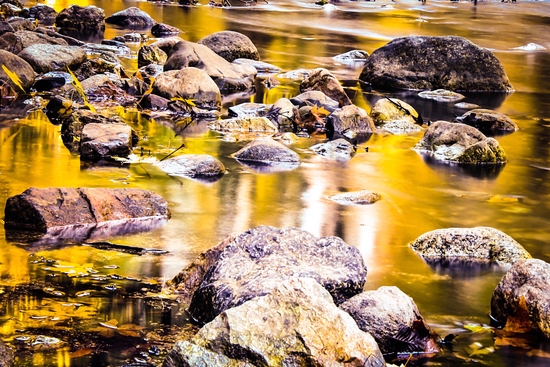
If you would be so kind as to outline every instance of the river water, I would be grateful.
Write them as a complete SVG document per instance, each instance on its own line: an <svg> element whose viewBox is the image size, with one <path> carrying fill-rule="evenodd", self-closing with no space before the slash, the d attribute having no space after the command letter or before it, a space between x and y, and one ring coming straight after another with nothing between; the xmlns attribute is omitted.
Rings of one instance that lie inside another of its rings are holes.
<svg viewBox="0 0 550 367"><path fill-rule="evenodd" d="M185 312L176 306L162 308L144 298L149 291L158 292L166 282L201 253L231 233L239 233L257 225L297 226L319 236L336 235L360 249L368 268L366 290L394 284L413 298L430 325L441 335L460 334L452 346L435 357L412 359L408 365L457 366L479 364L491 366L548 366L550 349L545 341L535 339L526 344L499 339L488 329L472 327L488 325L491 294L506 269L495 267L453 267L427 264L406 246L422 233L439 228L489 226L504 231L523 245L535 257L550 262L550 52L513 49L533 42L550 49L550 8L546 2L520 1L513 3L482 1L478 2L418 1L337 2L323 8L310 2L277 0L246 6L234 0L233 7L224 9L203 5L192 8L133 1L46 1L58 11L72 4L100 6L107 15L134 5L149 13L155 20L181 28L183 38L194 42L216 31L233 30L248 35L257 47L263 60L286 69L326 67L344 82L354 103L368 110L383 95L401 98L414 106L426 120L450 119L463 111L450 104L421 99L412 93L363 92L355 83L362 66L338 64L331 57L353 49L374 50L396 37L414 35L459 35L489 49L500 59L516 91L507 95L468 94L465 100L506 114L520 126L516 133L497 137L510 161L498 169L487 167L473 169L435 164L411 149L423 134L407 135L375 134L361 144L370 150L360 150L349 163L326 161L307 150L322 138L302 139L291 147L299 153L303 162L296 170L270 173L254 171L230 158L246 141L231 142L208 130L205 123L193 125L181 134L140 117L135 111L119 111L146 139L139 144L159 159L185 142L183 153L207 153L219 158L229 171L220 181L209 183L167 176L148 163L114 166L84 164L63 145L59 130L40 112L33 112L29 118L0 124L0 203L30 187L134 187L156 191L169 202L173 218L147 232L121 236L105 233L96 238L117 244L169 251L165 255L124 253L75 244L59 244L52 240L28 244L0 228L0 337L10 344L38 334L68 338L70 329L98 337L76 352L67 346L48 350L46 346L31 353L28 348L17 355L17 366L61 366L120 365L134 358L146 332L186 326ZM285 82L268 91L258 82L257 94L226 97L222 114L231 105L248 101L271 103L297 94L297 84ZM369 189L382 194L382 200L370 206L342 206L326 199L333 192ZM116 324L128 332L109 335L99 323ZM129 32L108 26L103 37L108 38ZM124 60L129 69L136 68L136 59ZM94 276L73 277L66 269ZM97 34L86 37L97 42ZM13 290L29 289L14 295Z"/></svg>

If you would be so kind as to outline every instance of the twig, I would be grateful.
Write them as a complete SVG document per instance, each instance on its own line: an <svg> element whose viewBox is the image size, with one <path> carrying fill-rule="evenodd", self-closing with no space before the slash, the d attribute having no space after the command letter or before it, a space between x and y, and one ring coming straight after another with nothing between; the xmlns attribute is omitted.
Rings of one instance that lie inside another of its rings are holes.
<svg viewBox="0 0 550 367"><path fill-rule="evenodd" d="M160 162L171 156L179 150L183 148L184 147L185 147L184 143L182 143L179 147L169 154L163 158L158 161Z"/></svg>

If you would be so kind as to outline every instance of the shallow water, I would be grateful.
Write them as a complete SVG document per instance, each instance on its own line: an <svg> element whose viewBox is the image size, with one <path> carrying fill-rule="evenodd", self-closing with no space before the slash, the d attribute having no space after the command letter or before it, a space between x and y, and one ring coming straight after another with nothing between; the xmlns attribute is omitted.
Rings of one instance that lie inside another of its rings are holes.
<svg viewBox="0 0 550 367"><path fill-rule="evenodd" d="M106 16L130 6L138 6L157 20L183 29L183 38L194 41L219 30L236 30L249 36L258 48L262 59L286 69L326 67L344 81L355 104L367 109L384 95L398 97L413 105L426 120L450 119L463 111L448 104L421 99L412 93L362 92L355 82L361 66L334 63L332 56L354 49L373 51L395 37L414 35L459 35L493 51L503 64L516 91L508 95L469 94L465 100L507 114L520 128L515 134L497 137L510 161L498 169L483 167L470 170L455 166L436 164L411 149L423 134L405 135L376 134L361 144L364 148L348 163L325 161L306 149L323 138L303 139L293 146L303 160L296 170L260 174L230 158L246 141L229 142L207 129L205 122L194 125L179 135L169 128L147 121L133 111L123 114L134 128L148 139L138 144L160 159L185 142L183 153L208 153L220 159L229 171L221 180L209 183L167 176L148 163L104 166L83 164L62 143L58 129L40 111L0 128L0 204L30 187L136 187L155 191L169 202L173 218L149 231L123 236L100 233L95 240L169 251L164 255L135 255L74 244L59 245L47 240L30 245L0 228L0 337L11 344L18 342L13 338L65 327L103 336L114 348L100 344L102 353L71 353L68 347L33 353L20 353L17 365L66 366L119 365L133 357L142 338L107 337L99 324L115 319L119 325L134 325L140 333L187 324L185 313L175 307L163 308L142 298L149 291L160 291L163 284L198 255L227 236L259 225L296 226L320 236L335 235L361 250L368 268L366 289L395 284L414 299L426 320L442 335L460 333L452 348L431 359L412 360L409 365L455 366L473 364L496 366L547 366L549 347L543 340L532 342L528 348L497 347L495 352L474 352L469 345L476 341L489 348L495 347L493 333L471 333L464 324L488 324L491 293L506 269L498 268L429 266L406 245L424 232L440 228L488 226L504 231L523 245L533 256L550 262L550 199L550 52L510 50L532 42L550 49L550 9L546 2L505 3L481 0L476 7L471 2L415 1L338 2L323 8L306 1L273 1L224 9L201 6L192 8L131 1L77 1L81 6L92 4L104 8ZM297 84L289 82L267 91L259 85L256 95L226 97L224 107L247 101L274 103L278 98L297 95ZM333 192L368 189L382 194L382 200L369 206L342 206L326 199ZM104 277L70 277L42 259L58 260L80 272L92 268ZM8 297L16 284L33 285L25 297ZM105 38L130 32L107 26ZM65 0L51 3L58 11L71 4ZM130 69L135 67L136 59L124 60ZM66 293L56 297L47 287ZM98 41L97 34L88 39Z"/></svg>

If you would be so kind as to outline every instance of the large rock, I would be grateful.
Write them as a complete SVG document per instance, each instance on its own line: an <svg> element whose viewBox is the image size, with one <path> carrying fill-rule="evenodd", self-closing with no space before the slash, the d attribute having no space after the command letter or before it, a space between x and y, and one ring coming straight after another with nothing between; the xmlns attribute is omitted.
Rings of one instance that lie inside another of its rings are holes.
<svg viewBox="0 0 550 367"><path fill-rule="evenodd" d="M485 134L489 134L508 133L516 131L518 127L509 117L502 113L496 111L485 109L474 109L465 113L461 116L456 117L455 121L472 126L479 130Z"/></svg>
<svg viewBox="0 0 550 367"><path fill-rule="evenodd" d="M87 225L94 226L101 223L113 221L121 221L139 218L170 218L170 213L167 202L161 197L153 192L137 189L78 188L31 188L18 195L8 198L5 209L5 228L10 229L32 230L45 233L49 230L67 226Z"/></svg>
<svg viewBox="0 0 550 367"><path fill-rule="evenodd" d="M213 110L221 108L221 94L219 89L215 82L209 77L207 73L202 70L192 67L188 67L183 69L167 71L157 76L153 85L153 93L165 98L170 99L178 96L183 98L193 100L194 104L200 108Z"/></svg>
<svg viewBox="0 0 550 367"><path fill-rule="evenodd" d="M385 286L374 290L364 292L353 297L340 305L340 308L352 316L361 330L369 333L374 337L382 353L433 353L439 351L435 338L436 334L432 332L421 315L413 299L396 287L392 286Z"/></svg>
<svg viewBox="0 0 550 367"><path fill-rule="evenodd" d="M491 317L506 327L504 328L511 332L527 332L534 330L541 332L546 338L550 338L550 264L538 259L518 260L505 275L499 283L493 293L491 303Z"/></svg>
<svg viewBox="0 0 550 367"><path fill-rule="evenodd" d="M89 6L83 7L76 5L71 5L71 6L61 11L56 18L56 26L59 28L63 28L84 31L94 31L103 30L105 27L105 17L104 10L95 6Z"/></svg>
<svg viewBox="0 0 550 367"><path fill-rule="evenodd" d="M297 228L278 228L262 226L244 232L225 245L217 260L207 271L191 300L189 312L199 322L208 322L225 310L239 305L253 298L267 294L279 283L293 276L314 278L330 292L334 300L338 304L362 291L366 277L366 268L358 250L348 245L338 237L316 237L307 232Z"/></svg>
<svg viewBox="0 0 550 367"><path fill-rule="evenodd" d="M319 144L313 145L310 149L320 156L330 159L345 161L350 160L356 152L356 148L348 141L342 138L338 138L338 139Z"/></svg>
<svg viewBox="0 0 550 367"><path fill-rule="evenodd" d="M105 19L105 23L114 24L124 28L133 29L141 29L150 28L156 23L154 19L147 13L143 11L136 7L131 7L124 10L115 13Z"/></svg>
<svg viewBox="0 0 550 367"><path fill-rule="evenodd" d="M304 78L300 85L300 91L305 92L315 90L323 92L325 95L338 102L340 107L353 104L345 92L342 86L335 76L334 76L327 70L323 68L318 68L310 72L308 76Z"/></svg>
<svg viewBox="0 0 550 367"><path fill-rule="evenodd" d="M234 154L235 158L240 161L248 161L266 164L288 163L297 164L300 162L300 158L298 154L289 148L278 142L277 142L270 138L259 138L261 139L256 139L251 142Z"/></svg>
<svg viewBox="0 0 550 367"><path fill-rule="evenodd" d="M0 64L5 66L8 70L16 74L21 81L22 86L27 90L34 84L35 74L33 69L31 65L26 61L22 58L7 51L0 50ZM15 86L10 80L4 70L0 67L0 81L5 82L9 82L14 90L21 92L19 87Z"/></svg>
<svg viewBox="0 0 550 367"><path fill-rule="evenodd" d="M254 67L247 65L242 65L232 64L204 45L185 41L181 41L173 47L164 66L164 71L177 70L181 70L182 68L193 67L203 70L215 81L222 93L227 93L242 90L246 90L252 88L257 71Z"/></svg>
<svg viewBox="0 0 550 367"><path fill-rule="evenodd" d="M0 342L0 367L10 367L14 365L14 363L15 359L13 350L6 345L1 339Z"/></svg>
<svg viewBox="0 0 550 367"><path fill-rule="evenodd" d="M506 154L496 139L487 137L482 133L473 127L459 123L454 123L443 121L436 121L427 129L423 138L418 142L414 148L416 150L430 153L438 160L457 163L472 164L501 164L506 162Z"/></svg>
<svg viewBox="0 0 550 367"><path fill-rule="evenodd" d="M87 58L86 52L82 48L75 46L49 45L47 44L35 44L24 49L19 55L19 56L27 61L37 73L44 73L52 71L61 71L66 70L67 67L71 69L77 69Z"/></svg>
<svg viewBox="0 0 550 367"><path fill-rule="evenodd" d="M267 295L253 299L239 306L225 311L204 327L190 341L178 341L164 362L164 367L205 365L210 367L223 366L348 366L381 367L385 366L384 358L371 335L360 330L350 316L336 307L329 293L313 279L307 277L290 279L274 286Z"/></svg>
<svg viewBox="0 0 550 367"><path fill-rule="evenodd" d="M82 159L97 159L115 157L127 157L130 153L132 149L132 128L124 124L113 124L91 123L85 125L82 130L80 144L80 153Z"/></svg>
<svg viewBox="0 0 550 367"><path fill-rule="evenodd" d="M488 50L480 47L462 37L452 36L437 37L433 36L411 36L395 39L384 46L374 51L367 59L359 79L364 82L369 83L375 88L382 89L425 90L445 89L453 91L481 91L490 92L494 91L507 92L514 90L499 60Z"/></svg>
<svg viewBox="0 0 550 367"><path fill-rule="evenodd" d="M330 140L335 135L342 135L346 132L352 132L356 134L364 134L376 132L376 128L372 119L366 112L365 110L355 105L348 105L334 111L325 119L325 128L327 132L327 136Z"/></svg>
<svg viewBox="0 0 550 367"><path fill-rule="evenodd" d="M1 48L11 52L17 54L27 47L37 44L54 44L67 46L69 44L64 39L57 37L53 37L33 31L25 30L19 30L12 34L6 33L0 36L0 46Z"/></svg>
<svg viewBox="0 0 550 367"><path fill-rule="evenodd" d="M156 164L157 167L168 174L174 176L195 177L195 178L215 176L222 176L226 171L224 166L217 158L204 154L186 154L176 157L167 159Z"/></svg>
<svg viewBox="0 0 550 367"><path fill-rule="evenodd" d="M226 60L232 62L237 59L240 58L255 60L260 60L260 56L258 50L252 42L246 35L232 31L220 31L207 36L198 41L198 43L206 46Z"/></svg>
<svg viewBox="0 0 550 367"><path fill-rule="evenodd" d="M488 227L476 227L472 228L456 228L440 229L428 232L420 236L410 244L411 248L418 253L425 259L452 259L485 262L495 262L501 264L510 264L522 259L526 259L531 257L529 253L517 242L513 238L498 230Z"/></svg>
<svg viewBox="0 0 550 367"><path fill-rule="evenodd" d="M58 13L57 13L53 7L47 5L41 4L36 5L31 7L30 6L28 15L29 18L37 20L39 23L47 25L53 25L55 22Z"/></svg>

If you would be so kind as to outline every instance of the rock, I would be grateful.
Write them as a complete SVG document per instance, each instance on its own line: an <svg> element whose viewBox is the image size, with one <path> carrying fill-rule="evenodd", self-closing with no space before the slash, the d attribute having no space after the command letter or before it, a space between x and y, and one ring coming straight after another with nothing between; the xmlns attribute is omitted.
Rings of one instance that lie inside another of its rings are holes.
<svg viewBox="0 0 550 367"><path fill-rule="evenodd" d="M177 36L175 36L171 37L163 38L152 43L149 45L154 45L162 50L168 55L172 50L174 46L180 42L184 41L183 39Z"/></svg>
<svg viewBox="0 0 550 367"><path fill-rule="evenodd" d="M354 105L348 105L334 111L326 118L325 123L327 138L332 139L335 135L339 136L343 135L345 131L352 131L356 134L364 134L376 132L376 128L372 119L366 112L365 110Z"/></svg>
<svg viewBox="0 0 550 367"><path fill-rule="evenodd" d="M139 101L138 106L142 109L154 111L163 111L167 109L169 104L170 100L153 94L145 94Z"/></svg>
<svg viewBox="0 0 550 367"><path fill-rule="evenodd" d="M142 34L135 32L131 33L128 33L123 36L125 44L126 43L139 43L143 42Z"/></svg>
<svg viewBox="0 0 550 367"><path fill-rule="evenodd" d="M157 23L152 26L151 30L150 30L152 35L156 37L162 37L173 36L177 35L182 32L181 30L173 26L167 24L161 23Z"/></svg>
<svg viewBox="0 0 550 367"><path fill-rule="evenodd" d="M438 160L449 162L472 164L500 164L506 162L506 155L504 151L497 141L492 138L488 138L478 130L473 127L464 124L441 121L435 121L427 130L424 136L416 145L414 149L420 151L429 152Z"/></svg>
<svg viewBox="0 0 550 367"><path fill-rule="evenodd" d="M344 192L332 195L327 198L331 200L343 205L357 205L372 204L381 199L381 195L377 193L367 190L362 190L360 191Z"/></svg>
<svg viewBox="0 0 550 367"><path fill-rule="evenodd" d="M143 11L136 7L131 7L124 10L115 13L105 19L105 23L114 24L127 29L141 29L150 28L156 23L154 19L147 13Z"/></svg>
<svg viewBox="0 0 550 367"><path fill-rule="evenodd" d="M1 4L0 5L0 14L1 14L6 18L15 17L19 16L22 10L23 9L12 4L5 2Z"/></svg>
<svg viewBox="0 0 550 367"><path fill-rule="evenodd" d="M473 228L453 228L441 229L428 232L420 236L409 245L413 250L426 259L452 259L482 262L493 262L504 265L513 263L521 259L526 259L531 257L529 253L517 242L513 238L498 230L488 227L475 227Z"/></svg>
<svg viewBox="0 0 550 367"><path fill-rule="evenodd" d="M73 69L77 69L87 58L86 52L82 48L75 46L49 45L43 44L35 44L24 49L19 55L19 56L27 61L37 73L44 73L52 71L63 71L67 68Z"/></svg>
<svg viewBox="0 0 550 367"><path fill-rule="evenodd" d="M309 91L300 94L294 98L290 99L295 105L302 106L306 105L313 106L311 105L321 106L330 112L332 112L340 107L338 102L329 97L321 91Z"/></svg>
<svg viewBox="0 0 550 367"><path fill-rule="evenodd" d="M38 20L39 23L46 25L52 25L55 23L56 19L58 13L51 6L40 4L35 5L29 8L29 18Z"/></svg>
<svg viewBox="0 0 550 367"><path fill-rule="evenodd" d="M516 262L507 272L494 290L491 301L491 317L504 326L505 331L513 332L528 332L534 330L543 334L546 338L550 338L550 315L548 307L550 300L550 265L543 260L535 259L524 259Z"/></svg>
<svg viewBox="0 0 550 367"><path fill-rule="evenodd" d="M397 287L391 286L384 286L374 290L364 292L353 297L341 304L340 308L352 316L359 328L373 336L383 354L394 353L434 353L440 351L435 340L436 334L432 332L419 311L414 301Z"/></svg>
<svg viewBox="0 0 550 367"><path fill-rule="evenodd" d="M221 94L219 89L215 82L209 77L207 73L202 70L192 67L188 67L181 70L174 70L163 72L157 76L153 85L153 93L168 99L178 96L185 99L193 100L196 106L200 108L212 110L219 110L221 106Z"/></svg>
<svg viewBox="0 0 550 367"><path fill-rule="evenodd" d="M488 50L480 47L462 37L452 36L437 37L433 36L411 36L394 39L384 46L374 51L367 59L359 79L375 88L384 89L425 90L444 89L456 91L512 92L513 88L499 60Z"/></svg>
<svg viewBox="0 0 550 367"><path fill-rule="evenodd" d="M4 33L0 38L0 48L13 53L18 54L27 47L37 44L48 44L67 45L66 41L60 38L50 37L50 36L32 31L25 30L21 30L14 33Z"/></svg>
<svg viewBox="0 0 550 367"><path fill-rule="evenodd" d="M5 21L0 21L0 35L2 35L5 33L14 33L15 31L15 30L9 22Z"/></svg>
<svg viewBox="0 0 550 367"><path fill-rule="evenodd" d="M154 64L149 64L138 69L144 79L148 79L155 78L163 72L163 67L162 65Z"/></svg>
<svg viewBox="0 0 550 367"><path fill-rule="evenodd" d="M286 163L299 164L300 158L298 154L289 148L269 138L261 138L252 141L244 147L234 154L234 158L240 161L256 162L266 164Z"/></svg>
<svg viewBox="0 0 550 367"><path fill-rule="evenodd" d="M339 81L327 70L322 68L318 68L310 72L308 76L304 78L300 85L300 92L305 92L313 90L317 90L323 92L325 95L338 102L340 107L353 104L345 92Z"/></svg>
<svg viewBox="0 0 550 367"><path fill-rule="evenodd" d="M278 73L282 70L280 68L272 64L266 62L262 62L262 61L243 58L238 58L234 60L233 59L232 64L241 65L248 65L254 67L258 72L259 73Z"/></svg>
<svg viewBox="0 0 550 367"><path fill-rule="evenodd" d="M280 74L277 75L278 78L296 80L302 80L308 76L311 72L313 70L307 69L299 69L295 70L289 71L288 72Z"/></svg>
<svg viewBox="0 0 550 367"><path fill-rule="evenodd" d="M217 159L209 155L201 154L185 154L159 162L155 165L163 171L172 176L197 177L201 177L222 176L226 171L224 165Z"/></svg>
<svg viewBox="0 0 550 367"><path fill-rule="evenodd" d="M49 230L67 226L95 226L104 222L117 221L122 221L139 218L170 218L170 213L167 202L161 197L153 192L135 189L81 188L29 188L21 194L8 198L5 210L5 228L35 231L45 233Z"/></svg>
<svg viewBox="0 0 550 367"><path fill-rule="evenodd" d="M225 310L239 305L253 298L267 294L278 284L292 277L301 277L314 278L330 292L335 303L339 304L362 291L366 276L366 269L362 257L357 249L348 245L338 237L316 237L308 232L292 227L280 229L275 227L261 226L249 230L237 236L221 252L217 261L207 271L199 286L194 293L189 308L190 315L201 322L208 322Z"/></svg>
<svg viewBox="0 0 550 367"><path fill-rule="evenodd" d="M104 10L95 6L89 6L83 7L76 5L71 5L70 7L62 10L56 17L56 27L77 30L94 31L103 30L105 27L105 19Z"/></svg>
<svg viewBox="0 0 550 367"><path fill-rule="evenodd" d="M326 158L331 159L346 161L352 158L356 151L355 147L349 142L342 138L315 145L309 148L319 155Z"/></svg>
<svg viewBox="0 0 550 367"><path fill-rule="evenodd" d="M231 117L244 118L265 116L265 115L270 109L273 105L262 104L264 103L247 102L249 103L243 103L233 106L228 107L228 116Z"/></svg>
<svg viewBox="0 0 550 367"><path fill-rule="evenodd" d="M13 350L6 345L1 339L0 342L0 367L10 367L14 365L14 363L15 359Z"/></svg>
<svg viewBox="0 0 550 367"><path fill-rule="evenodd" d="M227 93L242 90L251 89L257 72L255 68L247 65L241 65L231 64L213 51L204 45L185 41L181 41L173 47L164 66L164 71L177 70L189 67L195 67L204 71L215 81L222 93Z"/></svg>
<svg viewBox="0 0 550 367"><path fill-rule="evenodd" d="M350 366L383 367L385 363L382 355L372 336L360 330L350 316L336 307L329 293L313 279L304 277L290 279L274 286L267 295L253 299L237 307L226 310L203 328L189 341L177 341L162 366L166 367L206 365L211 367L224 366Z"/></svg>
<svg viewBox="0 0 550 367"><path fill-rule="evenodd" d="M412 125L416 124L420 114L409 104L401 100L394 98L380 98L375 104L372 109L370 114L376 126L380 126L394 121L401 120L407 121Z"/></svg>
<svg viewBox="0 0 550 367"><path fill-rule="evenodd" d="M480 106L476 104L472 103L463 102L459 102L454 105L454 107L464 109L470 109L468 110L480 108Z"/></svg>
<svg viewBox="0 0 550 367"><path fill-rule="evenodd" d="M7 51L0 50L0 65L3 65L7 67L7 69L13 72L18 76L21 81L22 86L27 90L34 84L35 76L34 70L29 63L22 58ZM9 79L7 75L1 67L0 70L0 81L5 82L9 82L13 89L20 93L20 89L16 86Z"/></svg>
<svg viewBox="0 0 550 367"><path fill-rule="evenodd" d="M69 99L64 98L58 95L54 95L50 100L46 106L45 111L46 114L52 124L56 124L60 123L64 120L69 118L74 112L73 106L73 102Z"/></svg>
<svg viewBox="0 0 550 367"><path fill-rule="evenodd" d="M105 74L100 74L89 77L81 82L82 87L86 96L90 102L99 102L104 105L109 102L113 101L122 106L133 104L136 100L136 98L128 94L123 88L123 87L131 91L133 87L130 83L136 80L134 79L122 79L116 74L107 73ZM145 90L143 86L136 85L141 91Z"/></svg>
<svg viewBox="0 0 550 367"><path fill-rule="evenodd" d="M261 132L276 133L278 130L276 126L268 118L264 117L242 117L240 118L236 118L219 120L211 121L208 126L210 130L225 132L235 131L236 132Z"/></svg>
<svg viewBox="0 0 550 367"><path fill-rule="evenodd" d="M439 89L431 91L423 91L418 94L421 98L432 99L439 102L455 102L461 100L465 98L465 96L459 93L458 93L443 89Z"/></svg>
<svg viewBox="0 0 550 367"><path fill-rule="evenodd" d="M120 46L121 45L113 46L102 44L86 43L83 47L88 54L96 54L107 61L115 63L115 62L119 61L117 57L133 58L133 54L130 48L126 45Z"/></svg>
<svg viewBox="0 0 550 367"><path fill-rule="evenodd" d="M85 43L75 38L65 35L59 33L52 29L44 27L37 27L34 31L34 32L43 34L51 37L57 39L63 39L68 45L73 46L83 46L84 44Z"/></svg>
<svg viewBox="0 0 550 367"><path fill-rule="evenodd" d="M420 131L423 129L419 125L413 124L408 120L402 119L404 120L394 120L383 125L381 128L382 129L389 132L393 134L406 134L415 133Z"/></svg>
<svg viewBox="0 0 550 367"><path fill-rule="evenodd" d="M121 124L111 124L91 123L85 125L82 130L80 146L81 159L98 159L114 157L127 157L130 153L132 149L132 130L130 126Z"/></svg>
<svg viewBox="0 0 550 367"><path fill-rule="evenodd" d="M256 47L246 35L232 31L220 31L206 36L197 42L207 47L226 60L232 62L237 59L241 58L255 60L260 60L260 56Z"/></svg>
<svg viewBox="0 0 550 367"><path fill-rule="evenodd" d="M275 102L273 106L273 110L277 111L277 120L278 126L281 131L294 131L294 127L296 124L296 115L298 114L298 110L291 101L287 98L280 98Z"/></svg>
<svg viewBox="0 0 550 367"><path fill-rule="evenodd" d="M105 57L105 54L102 54L98 57L90 58L83 62L74 73L76 77L80 80L85 80L94 77L98 75L109 75L116 80L120 79L122 75L126 76L122 66L122 65L119 59L115 55L114 57L115 61L113 63L113 59L109 57Z"/></svg>
<svg viewBox="0 0 550 367"><path fill-rule="evenodd" d="M333 59L336 61L340 62L359 61L357 60L364 61L369 56L368 52L363 50L352 50L345 53L334 56Z"/></svg>
<svg viewBox="0 0 550 367"><path fill-rule="evenodd" d="M516 131L518 127L509 117L502 113L496 111L485 109L473 109L456 118L455 121L461 123L472 126L485 134L496 134Z"/></svg>
<svg viewBox="0 0 550 367"><path fill-rule="evenodd" d="M16 31L23 30L27 30L31 31L36 29L36 27L34 23L27 19L17 17L9 19L8 18L8 22L11 27Z"/></svg>

